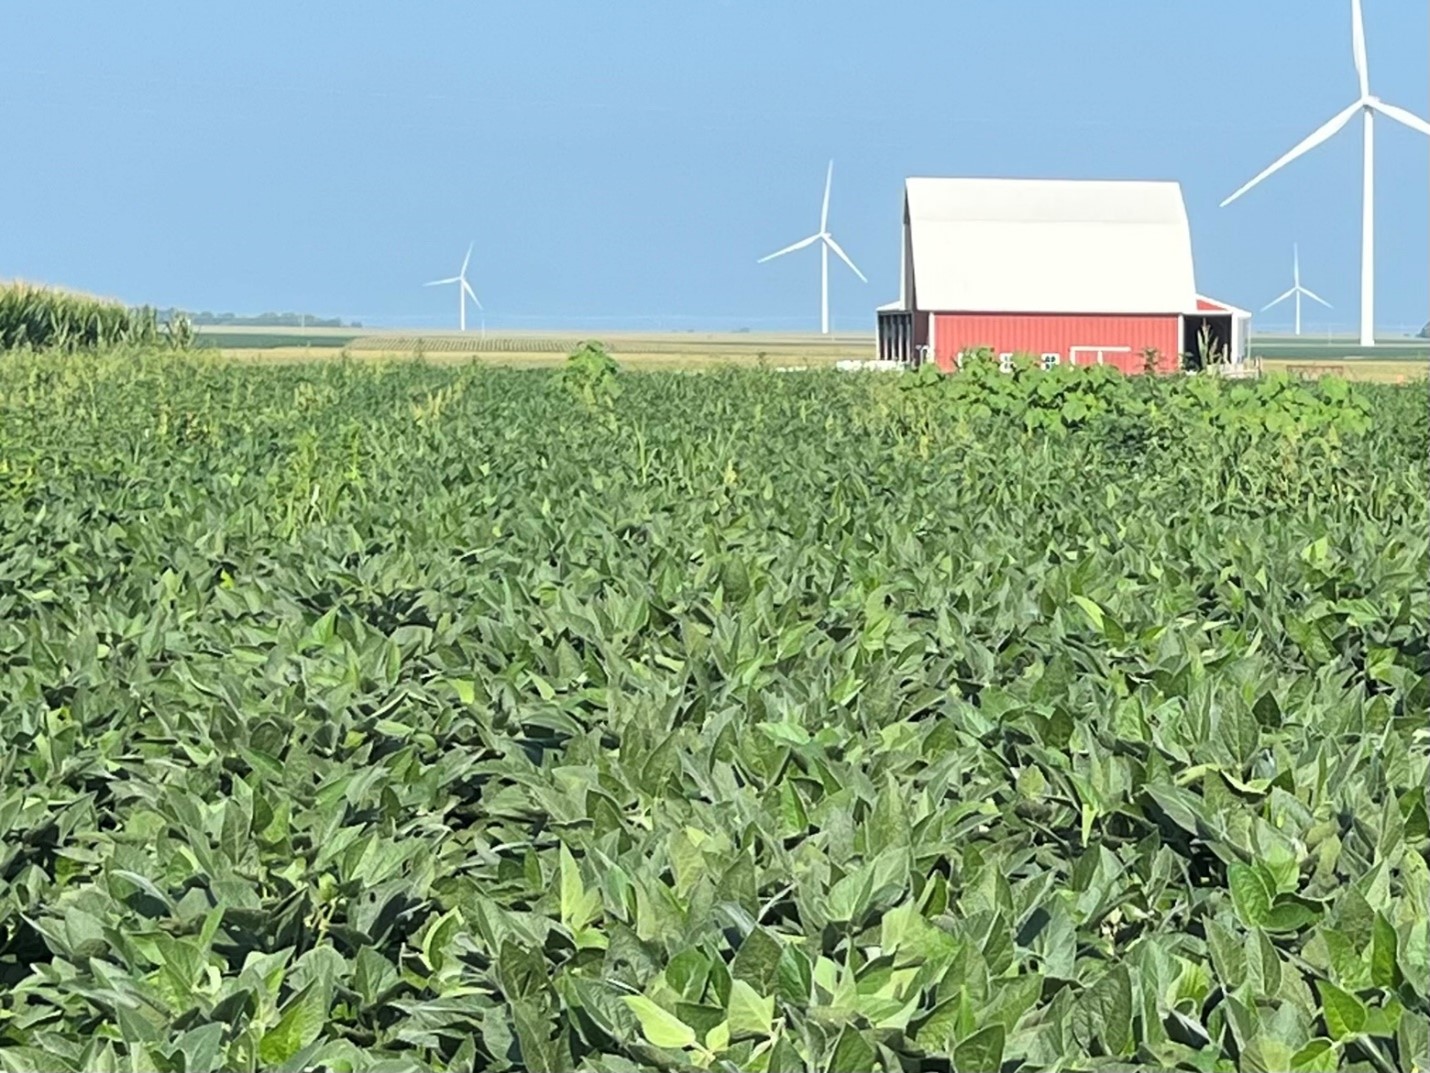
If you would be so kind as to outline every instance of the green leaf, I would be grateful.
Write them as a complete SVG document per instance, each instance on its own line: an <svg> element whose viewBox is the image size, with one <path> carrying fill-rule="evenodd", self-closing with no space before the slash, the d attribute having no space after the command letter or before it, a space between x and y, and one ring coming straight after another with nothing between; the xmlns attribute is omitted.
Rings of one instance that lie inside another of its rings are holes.
<svg viewBox="0 0 1430 1073"><path fill-rule="evenodd" d="M1214 918L1206 923L1207 944L1217 976L1227 989L1239 988L1246 979L1247 951L1242 940L1238 939L1227 927Z"/></svg>
<svg viewBox="0 0 1430 1073"><path fill-rule="evenodd" d="M782 949L781 944L762 927L756 927L746 937L730 966L731 977L749 983L758 994L772 994L777 986Z"/></svg>
<svg viewBox="0 0 1430 1073"><path fill-rule="evenodd" d="M770 1035L774 1017L774 996L761 996L746 980L733 979L727 1005L730 1036L735 1040L752 1037L762 1039Z"/></svg>
<svg viewBox="0 0 1430 1073"><path fill-rule="evenodd" d="M1324 947L1332 981L1343 988L1354 991L1369 985L1370 981L1369 967L1365 959L1354 947L1351 940L1341 931L1324 926L1317 932Z"/></svg>
<svg viewBox="0 0 1430 1073"><path fill-rule="evenodd" d="M1365 1026L1368 1011L1361 1000L1330 983L1318 980L1317 987L1321 996L1323 1014L1331 1039L1339 1041L1359 1034Z"/></svg>
<svg viewBox="0 0 1430 1073"><path fill-rule="evenodd" d="M1311 925L1319 919L1319 913L1314 909L1299 902L1292 901L1273 905L1262 920L1262 925L1267 931L1279 933L1298 931Z"/></svg>
<svg viewBox="0 0 1430 1073"><path fill-rule="evenodd" d="M1251 866L1237 862L1227 866L1228 883L1236 911L1243 924L1249 929L1264 926L1270 914L1273 892L1259 871Z"/></svg>
<svg viewBox="0 0 1430 1073"><path fill-rule="evenodd" d="M1334 1073L1339 1067L1339 1057L1334 1048L1332 1041L1324 1038L1317 1038L1308 1043L1290 1057L1289 1068L1293 1073Z"/></svg>
<svg viewBox="0 0 1430 1073"><path fill-rule="evenodd" d="M1153 784L1149 782L1144 788L1145 792L1162 811L1177 825L1190 833L1200 836L1206 828L1205 803L1195 794L1180 786L1164 783Z"/></svg>
<svg viewBox="0 0 1430 1073"><path fill-rule="evenodd" d="M1405 1011L1397 999L1392 999L1383 1007L1368 1007L1366 1021L1361 1031L1365 1035L1393 1038Z"/></svg>
<svg viewBox="0 0 1430 1073"><path fill-rule="evenodd" d="M1000 1023L1008 1033L1012 1033L1022 1017L1036 1006L1043 992L1044 978L1036 973L1025 972L1017 976L1000 981L990 999L990 1003L982 1015L983 1019Z"/></svg>
<svg viewBox="0 0 1430 1073"><path fill-rule="evenodd" d="M524 1067L532 1073L563 1073L570 1065L564 1054L565 1050L560 1037L553 1040L550 1011L542 1000L531 998L524 998L510 1002L511 1020L521 1052Z"/></svg>
<svg viewBox="0 0 1430 1073"><path fill-rule="evenodd" d="M509 939L504 939L501 944L497 960L497 978L508 1000L531 997L543 992L549 985L549 971L545 960L538 951L525 944Z"/></svg>
<svg viewBox="0 0 1430 1073"><path fill-rule="evenodd" d="M713 1053L718 1054L728 1049L731 1041L731 1027L729 1023L722 1021L707 1032L703 1042L704 1048Z"/></svg>
<svg viewBox="0 0 1430 1073"><path fill-rule="evenodd" d="M1398 986L1401 976L1397 959L1398 939L1395 929L1383 912L1376 912L1372 938L1370 973L1372 983L1376 986L1388 989Z"/></svg>
<svg viewBox="0 0 1430 1073"><path fill-rule="evenodd" d="M826 907L829 919L837 923L846 923L854 920L861 912L872 892L872 875L867 865L841 878L832 885L827 896Z"/></svg>
<svg viewBox="0 0 1430 1073"><path fill-rule="evenodd" d="M680 1020L691 1027L698 1039L705 1037L719 1025L728 1023L725 1008L721 1006L689 1002L678 1002L674 1011Z"/></svg>
<svg viewBox="0 0 1430 1073"><path fill-rule="evenodd" d="M1257 956L1254 963L1259 984L1257 992L1260 996L1269 1000L1275 997L1280 991L1283 977L1282 959L1274 944L1264 932L1257 930L1256 935Z"/></svg>
<svg viewBox="0 0 1430 1073"><path fill-rule="evenodd" d="M908 788L898 784L890 775L879 793L865 829L867 838L866 853L875 854L889 847L908 845L910 840L910 826L906 803Z"/></svg>
<svg viewBox="0 0 1430 1073"><path fill-rule="evenodd" d="M1097 1010L1100 1018L1099 1035L1107 1049L1113 1055L1122 1056L1129 1052L1133 1041L1133 1007L1130 977L1126 965L1118 964L1108 971L1094 986L1089 999Z"/></svg>
<svg viewBox="0 0 1430 1073"><path fill-rule="evenodd" d="M697 1042L696 1032L690 1026L645 996L625 996L624 1000L636 1017L646 1040L656 1047L677 1049L694 1047Z"/></svg>
<svg viewBox="0 0 1430 1073"><path fill-rule="evenodd" d="M569 927L575 917L580 911L584 902L585 890L579 867L566 845L562 843L559 848L560 896L560 910L562 922Z"/></svg>
<svg viewBox="0 0 1430 1073"><path fill-rule="evenodd" d="M378 951L370 947L364 947L359 950L355 961L352 986L364 1003L369 1006L376 1004L380 997L399 980L395 967Z"/></svg>
<svg viewBox="0 0 1430 1073"><path fill-rule="evenodd" d="M282 1065L298 1051L314 1042L322 1032L327 1020L329 999L327 990L321 986L321 981L314 980L291 998L284 1008L278 1023L261 1038L259 1045L259 1059L265 1065L271 1067Z"/></svg>
<svg viewBox="0 0 1430 1073"><path fill-rule="evenodd" d="M806 1065L795 1044L788 1038L787 1034L781 1033L769 1054L768 1073L806 1073Z"/></svg>
<svg viewBox="0 0 1430 1073"><path fill-rule="evenodd" d="M929 1012L915 1032L915 1038L919 1047L926 1052L935 1052L947 1049L952 1045L958 1034L961 1018L963 991L940 1002Z"/></svg>
<svg viewBox="0 0 1430 1073"><path fill-rule="evenodd" d="M176 1040L175 1045L185 1058L185 1069L190 1073L205 1073L219 1068L218 1056L221 1053L226 1026L214 1022L190 1030L184 1033Z"/></svg>
<svg viewBox="0 0 1430 1073"><path fill-rule="evenodd" d="M1335 907L1334 926L1345 935L1354 950L1360 952L1373 938L1375 911L1360 890L1353 888L1344 893L1338 900Z"/></svg>
<svg viewBox="0 0 1430 1073"><path fill-rule="evenodd" d="M440 972L448 959L448 949L457 934L462 922L460 912L454 908L434 919L426 930L421 943L421 948L424 962L435 972Z"/></svg>
<svg viewBox="0 0 1430 1073"><path fill-rule="evenodd" d="M954 1050L952 1064L957 1073L996 1073L1001 1068L1005 1041L1005 1030L1001 1024L994 1024L981 1029L958 1044Z"/></svg>
<svg viewBox="0 0 1430 1073"><path fill-rule="evenodd" d="M672 870L674 874L676 895L683 901L696 883L706 872L705 856L697 842L691 836L688 829L678 829L670 834L667 844Z"/></svg>
<svg viewBox="0 0 1430 1073"><path fill-rule="evenodd" d="M782 950L777 970L776 996L781 1000L801 1008L809 1002L812 992L812 966L806 954L795 945L789 945Z"/></svg>
<svg viewBox="0 0 1430 1073"><path fill-rule="evenodd" d="M1272 1036L1263 1034L1252 1039L1242 1053L1240 1069L1246 1073L1286 1073L1290 1069L1293 1056L1293 1048L1283 1041Z"/></svg>
<svg viewBox="0 0 1430 1073"><path fill-rule="evenodd" d="M1074 594L1071 599L1082 609L1097 632L1101 633L1105 631L1105 615L1103 610L1096 602L1082 595Z"/></svg>
<svg viewBox="0 0 1430 1073"><path fill-rule="evenodd" d="M1414 1073L1430 1073L1430 1018L1422 1015L1403 1015L1396 1030L1395 1038L1402 1068Z"/></svg>
<svg viewBox="0 0 1430 1073"><path fill-rule="evenodd" d="M875 1050L860 1032L847 1024L840 1033L823 1068L828 1073L872 1073L875 1068Z"/></svg>

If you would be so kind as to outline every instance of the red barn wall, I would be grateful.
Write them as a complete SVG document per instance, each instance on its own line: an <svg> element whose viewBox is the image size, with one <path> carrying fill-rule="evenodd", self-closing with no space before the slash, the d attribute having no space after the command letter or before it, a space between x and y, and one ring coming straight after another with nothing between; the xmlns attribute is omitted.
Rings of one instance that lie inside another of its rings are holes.
<svg viewBox="0 0 1430 1073"><path fill-rule="evenodd" d="M1116 367L1127 374L1144 372L1143 350L1151 346L1160 352L1159 372L1175 371L1181 343L1180 318L1176 315L1105 315L934 313L935 358L940 369L952 371L958 353L988 346L996 353L1022 352L1040 356L1047 353L1058 353L1062 364L1068 364L1073 347L1128 347L1126 352L1105 354L1103 363ZM1095 355L1078 354L1078 363L1095 361Z"/></svg>

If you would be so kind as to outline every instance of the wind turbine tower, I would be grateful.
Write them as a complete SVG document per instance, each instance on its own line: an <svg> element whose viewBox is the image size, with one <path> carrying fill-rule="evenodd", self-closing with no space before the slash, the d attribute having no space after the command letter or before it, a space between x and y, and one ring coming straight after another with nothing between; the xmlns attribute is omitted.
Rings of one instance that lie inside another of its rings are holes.
<svg viewBox="0 0 1430 1073"><path fill-rule="evenodd" d="M819 230L814 234L760 259L756 263L764 263L784 255L807 247L817 242L821 243L821 334L829 335L829 254L831 250L866 284L868 280L842 249L829 231L828 221L833 161L828 166Z"/></svg>
<svg viewBox="0 0 1430 1073"><path fill-rule="evenodd" d="M1299 256L1298 247L1293 243L1293 287L1287 291L1263 308L1263 312L1272 308L1289 298L1295 297L1295 327L1294 334L1299 337L1302 333L1302 316L1301 299L1303 295L1330 309L1331 305L1313 292L1301 285L1299 270Z"/></svg>
<svg viewBox="0 0 1430 1073"><path fill-rule="evenodd" d="M473 244L469 244L469 248L460 270L456 276L429 282L423 286L437 286L455 283L459 284L458 290L459 308L459 331L466 332L466 301L468 296L480 311L482 305L467 280L465 275L471 256Z"/></svg>
<svg viewBox="0 0 1430 1073"><path fill-rule="evenodd" d="M1377 113L1430 137L1430 122L1402 108L1384 102L1370 91L1362 6L1362 0L1351 0L1353 57L1359 81L1359 98L1324 124L1295 147L1221 203L1225 207L1282 167L1330 139L1360 113L1363 120L1363 183L1360 346L1374 347L1374 121Z"/></svg>

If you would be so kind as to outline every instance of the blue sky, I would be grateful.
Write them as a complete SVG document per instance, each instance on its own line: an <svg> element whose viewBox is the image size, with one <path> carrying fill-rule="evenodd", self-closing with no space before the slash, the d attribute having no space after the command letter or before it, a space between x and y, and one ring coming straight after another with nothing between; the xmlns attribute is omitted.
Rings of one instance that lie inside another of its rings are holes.
<svg viewBox="0 0 1430 1073"><path fill-rule="evenodd" d="M161 305L253 312L283 308L399 326L445 326L455 320L455 295L420 283L455 272L469 241L477 242L470 274L492 326L804 330L818 326L818 257L813 249L761 266L755 259L816 230L824 167L835 158L831 229L872 282L832 267L831 300L835 329L871 329L874 306L897 297L901 180L908 174L1180 179L1189 206L1200 290L1257 309L1290 285L1291 242L1300 241L1304 282L1336 307L1306 312L1309 329L1352 328L1359 314L1360 136L1357 124L1225 210L1217 203L1355 97L1348 0L694 0L278 3L209 4L153 0L138 5L52 0L0 12L0 82L9 157L0 168L0 278L19 276ZM1430 140L1382 120L1377 129L1377 321L1382 330L1423 324L1430 290ZM1365 0L1373 93L1425 116L1430 15L1423 0ZM1259 323L1289 323L1289 303Z"/></svg>

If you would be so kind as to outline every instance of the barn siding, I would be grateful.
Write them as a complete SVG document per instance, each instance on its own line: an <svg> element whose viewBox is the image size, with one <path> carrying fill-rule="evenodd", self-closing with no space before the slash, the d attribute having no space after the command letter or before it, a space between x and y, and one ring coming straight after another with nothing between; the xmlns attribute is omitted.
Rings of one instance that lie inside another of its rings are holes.
<svg viewBox="0 0 1430 1073"><path fill-rule="evenodd" d="M1038 355L1057 352L1062 363L1068 363L1073 347L1129 347L1129 352L1104 355L1104 362L1130 374L1144 371L1143 349L1154 346L1161 354L1159 372L1175 371L1181 343L1179 315L1086 315L937 313L935 360L943 371L953 370L957 353L989 346L995 353L1022 352Z"/></svg>

